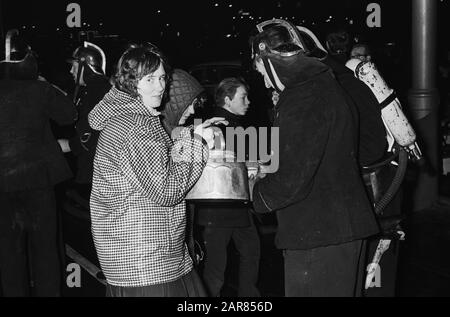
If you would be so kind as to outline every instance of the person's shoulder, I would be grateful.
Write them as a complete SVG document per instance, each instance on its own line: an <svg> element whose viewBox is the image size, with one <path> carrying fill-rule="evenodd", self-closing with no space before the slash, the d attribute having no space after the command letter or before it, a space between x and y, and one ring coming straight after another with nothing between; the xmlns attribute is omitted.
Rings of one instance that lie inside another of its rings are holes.
<svg viewBox="0 0 450 317"><path fill-rule="evenodd" d="M45 80L31 80L29 81L28 82L28 86L32 88L32 89L39 90L43 93L54 92L56 91L62 94L66 95L66 94L62 89L55 85Z"/></svg>
<svg viewBox="0 0 450 317"><path fill-rule="evenodd" d="M155 136L154 130L156 124L158 124L159 118L142 114L132 113L127 113L122 115L121 115L119 120L126 129L128 134L141 135L147 138L151 138Z"/></svg>
<svg viewBox="0 0 450 317"><path fill-rule="evenodd" d="M58 89L54 87L53 86L53 85L48 82L44 80L25 80L21 81L17 81L17 86L21 86L20 87L24 94L32 94L36 96L36 97L41 96L48 96L49 92L53 92L53 91Z"/></svg>
<svg viewBox="0 0 450 317"><path fill-rule="evenodd" d="M209 110L208 112L207 110L206 116L207 118L211 118L216 116L221 113L223 113L224 110L220 107L216 105L213 105Z"/></svg>
<svg viewBox="0 0 450 317"><path fill-rule="evenodd" d="M133 139L140 138L145 135L148 131L142 121L139 115L131 113L126 113L116 116L112 117L108 122L103 130L106 136L112 137L117 140L128 140ZM117 142L122 144L122 142L120 141Z"/></svg>
<svg viewBox="0 0 450 317"><path fill-rule="evenodd" d="M36 80L9 80L4 82L9 86L13 88L28 89L39 89L46 88L47 85L48 87L48 83L44 81Z"/></svg>
<svg viewBox="0 0 450 317"><path fill-rule="evenodd" d="M227 120L229 120L234 121L235 117L231 112L227 110L222 107L216 106L214 106L211 110L208 115L208 118L219 117L223 117Z"/></svg>
<svg viewBox="0 0 450 317"><path fill-rule="evenodd" d="M35 87L49 89L53 85L46 80L42 78L43 79L29 80L25 81L28 82L29 85Z"/></svg>
<svg viewBox="0 0 450 317"><path fill-rule="evenodd" d="M92 82L94 84L100 85L104 85L111 86L111 83L110 78L104 75L97 75L93 77L92 78L90 82Z"/></svg>

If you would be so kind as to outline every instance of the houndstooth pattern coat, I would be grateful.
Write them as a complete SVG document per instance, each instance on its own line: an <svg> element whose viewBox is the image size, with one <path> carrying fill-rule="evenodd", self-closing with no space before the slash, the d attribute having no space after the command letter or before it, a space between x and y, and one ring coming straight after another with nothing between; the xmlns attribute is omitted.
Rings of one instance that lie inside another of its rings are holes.
<svg viewBox="0 0 450 317"><path fill-rule="evenodd" d="M111 90L89 115L89 122L92 128L101 131L94 162L93 184L90 202L93 238L101 267L109 284L116 286L135 287L159 284L174 281L191 271L193 266L185 242L186 210L184 198L186 194L199 178L208 158L208 147L198 138L193 138L192 129L185 129L175 141L171 140L162 127L159 117L145 107L140 101L113 87Z"/></svg>

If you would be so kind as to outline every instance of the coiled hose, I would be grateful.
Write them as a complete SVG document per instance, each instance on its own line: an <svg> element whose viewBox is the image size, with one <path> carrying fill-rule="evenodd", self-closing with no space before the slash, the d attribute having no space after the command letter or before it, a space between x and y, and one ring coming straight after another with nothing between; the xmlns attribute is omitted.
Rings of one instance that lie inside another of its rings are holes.
<svg viewBox="0 0 450 317"><path fill-rule="evenodd" d="M403 180L406 172L408 159L408 153L402 148L398 146L399 165L395 175L392 182L387 191L377 204L375 204L375 211L378 215L382 213L387 206L392 200L398 191Z"/></svg>

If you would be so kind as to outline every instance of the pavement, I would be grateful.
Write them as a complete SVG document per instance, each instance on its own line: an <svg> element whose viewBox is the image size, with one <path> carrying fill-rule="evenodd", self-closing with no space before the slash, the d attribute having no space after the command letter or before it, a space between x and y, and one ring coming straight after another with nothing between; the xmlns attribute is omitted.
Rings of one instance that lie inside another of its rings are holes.
<svg viewBox="0 0 450 317"><path fill-rule="evenodd" d="M442 204L437 204L432 208L416 212L406 219L405 228L408 235L402 247L400 254L400 260L398 272L397 291L397 296L404 297L445 297L450 296L450 253L447 248L450 244L450 205Z"/></svg>
<svg viewBox="0 0 450 317"><path fill-rule="evenodd" d="M433 207L414 212L405 212L407 218L403 223L403 228L406 234L406 240L400 242L398 271L395 290L395 297L443 297L450 296L450 253L448 249L450 242L450 199L443 197L442 201L436 203ZM104 280L102 274L98 272L100 266L96 257L90 230L89 213L81 206L69 207L65 205L62 215L64 238L66 246L87 261L81 267L81 282L80 287L64 287L63 296L70 297L103 297L105 293ZM282 252L274 247L274 229L269 218L266 224L260 226L262 255L261 253L260 274L258 286L263 297L284 297ZM237 265L236 259L237 254L232 244L229 249L230 258L226 274L226 282L222 293L223 297L236 297ZM450 176L441 178L441 195L450 194ZM75 262L74 258L66 257L66 265Z"/></svg>

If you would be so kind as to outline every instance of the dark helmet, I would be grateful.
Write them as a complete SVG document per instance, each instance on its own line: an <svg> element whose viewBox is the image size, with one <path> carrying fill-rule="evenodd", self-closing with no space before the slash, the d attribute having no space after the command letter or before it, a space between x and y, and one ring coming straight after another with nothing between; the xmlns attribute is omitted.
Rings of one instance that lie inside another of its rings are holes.
<svg viewBox="0 0 450 317"><path fill-rule="evenodd" d="M13 29L7 32L4 51L5 55L3 60L0 61L0 75L2 78L25 79L37 79L38 75L38 67L36 58L31 48L24 39L24 38L20 36L18 30Z"/></svg>
<svg viewBox="0 0 450 317"><path fill-rule="evenodd" d="M297 28L301 36L306 47L308 52L308 56L317 58L320 60L322 60L326 58L328 54L327 50L324 47L315 34L309 29L303 26L297 26Z"/></svg>
<svg viewBox="0 0 450 317"><path fill-rule="evenodd" d="M265 27L270 26L278 26L283 27L287 30L284 33L291 39L287 39L281 40L279 35L274 36L276 37L275 42L283 42L287 43L289 42L295 45L302 50L304 54L311 57L315 57L319 59L325 59L328 53L316 36L312 31L302 26L295 26L291 23L287 21L279 19L273 19L261 23L257 25L257 28L260 33L264 31ZM254 52L259 50L254 48ZM292 46L292 47L295 52L295 47Z"/></svg>
<svg viewBox="0 0 450 317"><path fill-rule="evenodd" d="M301 34L294 25L287 21L279 19L271 19L258 24L257 27L259 34L252 38L252 51L253 59L256 55L263 56L269 54L275 54L280 56L294 54L301 52L305 54L309 53L303 39ZM263 32L269 30L270 33Z"/></svg>
<svg viewBox="0 0 450 317"><path fill-rule="evenodd" d="M88 42L84 42L84 46L81 46L76 49L72 55L72 58L69 60L70 62L77 61L83 66L87 66L95 73L104 75L106 70L106 58L103 50L99 47L93 44Z"/></svg>
<svg viewBox="0 0 450 317"><path fill-rule="evenodd" d="M265 69L274 89L279 93L281 93L281 88L276 83L275 75L270 64L275 61L285 63L291 63L295 60L303 55L308 55L309 53L308 48L305 43L300 32L294 25L287 21L279 19L274 19L272 20L265 21L257 25L258 34L251 39L252 57L253 61L262 61Z"/></svg>

